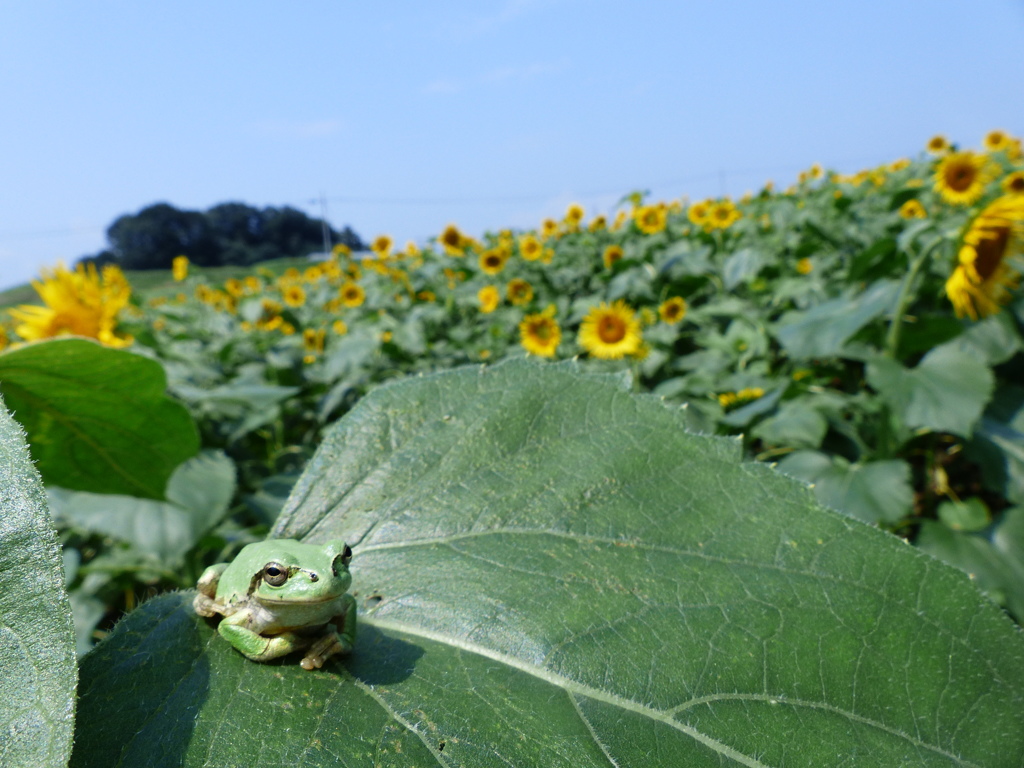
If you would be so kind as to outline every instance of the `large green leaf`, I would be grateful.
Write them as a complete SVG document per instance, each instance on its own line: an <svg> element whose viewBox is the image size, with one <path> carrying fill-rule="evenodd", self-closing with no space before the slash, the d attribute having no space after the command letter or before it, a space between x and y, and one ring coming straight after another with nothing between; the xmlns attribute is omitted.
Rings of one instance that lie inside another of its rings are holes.
<svg viewBox="0 0 1024 768"><path fill-rule="evenodd" d="M196 543L198 539L224 516L235 490L235 467L230 458L219 452L206 452L182 464L171 477L166 490L167 502L122 495L76 492L54 487L48 488L54 516L62 523L81 530L97 533L130 543L139 551L156 557L169 564L177 563Z"/></svg>
<svg viewBox="0 0 1024 768"><path fill-rule="evenodd" d="M159 362L129 352L107 348L85 339L63 339L32 344L0 354L0 389L12 413L27 431L33 459L46 483L83 491L162 498L165 486L174 468L199 450L198 433L185 407L165 396L166 377Z"/></svg>
<svg viewBox="0 0 1024 768"><path fill-rule="evenodd" d="M362 624L354 656L308 674L292 659L263 666L243 659L188 609L188 594L155 600L127 618L85 661L74 766L130 765L373 766L1010 766L1024 761L1024 636L958 572L876 529L817 506L807 488L763 465L742 464L736 441L686 434L683 413L653 398L631 395L618 377L583 375L572 365L537 365L520 360L488 369L466 369L384 385L365 397L331 432L293 492L273 534L320 542L339 536L355 545L353 571Z"/></svg>
<svg viewBox="0 0 1024 768"><path fill-rule="evenodd" d="M788 313L780 322L776 329L776 335L788 355L795 359L803 359L838 355L848 339L873 320L891 309L895 301L899 286L897 282L880 280L872 285L860 295L847 295L821 304L806 311Z"/></svg>
<svg viewBox="0 0 1024 768"><path fill-rule="evenodd" d="M71 752L76 675L75 644L69 600L65 590L61 550L45 504L42 483L31 462L21 429L10 417L0 399L0 699L5 703L0 710L0 764L8 768L63 768Z"/></svg>
<svg viewBox="0 0 1024 768"><path fill-rule="evenodd" d="M966 437L970 436L994 390L994 377L991 370L978 356L956 344L948 344L936 348L927 354L914 369L907 369L898 362L889 358L876 358L869 363L866 370L867 380L891 406L907 427L949 432Z"/></svg>
<svg viewBox="0 0 1024 768"><path fill-rule="evenodd" d="M995 526L991 536L961 532L932 521L923 521L916 544L924 550L970 574L980 588L986 591L997 603L1006 607L1019 619L1024 620L1024 509L1012 508L1006 512L1002 520Z"/></svg>
<svg viewBox="0 0 1024 768"><path fill-rule="evenodd" d="M910 466L904 460L892 460L852 463L841 457L810 450L793 451L778 463L779 471L813 485L814 493L820 503L869 523L896 523L911 512L913 497Z"/></svg>

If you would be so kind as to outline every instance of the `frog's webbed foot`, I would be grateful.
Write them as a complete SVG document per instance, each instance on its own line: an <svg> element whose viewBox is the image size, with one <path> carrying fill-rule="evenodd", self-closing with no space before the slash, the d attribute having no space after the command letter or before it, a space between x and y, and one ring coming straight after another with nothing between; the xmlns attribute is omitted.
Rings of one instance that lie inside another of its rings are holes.
<svg viewBox="0 0 1024 768"><path fill-rule="evenodd" d="M193 607L196 614L208 618L223 613L223 606L214 599L201 592L193 599Z"/></svg>
<svg viewBox="0 0 1024 768"><path fill-rule="evenodd" d="M300 663L303 668L307 670L319 669L330 656L337 654L344 654L351 651L353 645L347 639L338 634L331 628L327 633L315 641L310 647Z"/></svg>
<svg viewBox="0 0 1024 768"><path fill-rule="evenodd" d="M205 568L197 583L197 590L201 593L211 598L215 597L218 584L221 576L228 566L228 563L219 563Z"/></svg>

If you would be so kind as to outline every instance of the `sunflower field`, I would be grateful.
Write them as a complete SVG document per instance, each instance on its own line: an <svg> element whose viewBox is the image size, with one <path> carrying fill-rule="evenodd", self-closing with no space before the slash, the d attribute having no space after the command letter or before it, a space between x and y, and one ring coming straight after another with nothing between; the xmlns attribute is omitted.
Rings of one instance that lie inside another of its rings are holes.
<svg viewBox="0 0 1024 768"><path fill-rule="evenodd" d="M180 607L175 596L154 597L193 587L204 568L267 536L319 539L307 509L341 509L369 541L405 516L369 521L369 503L388 509L388 483L405 492L397 457L378 483L366 447L396 456L407 440L434 445L395 413L435 413L438 426L529 399L538 424L568 391L578 395L551 441L593 429L588 445L607 464L586 494L645 463L658 466L657 482L684 489L692 473L725 499L778 483L811 486L814 504L843 514L834 525L896 543L899 539L967 573L990 602L985 617L1024 620L1024 304L1016 292L1024 264L1024 156L1019 138L993 130L974 151L934 136L920 155L849 175L812 166L791 186L729 198L657 201L633 192L611 213L590 215L579 205L529 231L500 230L473 237L451 224L427 243L400 246L381 234L366 254L340 248L302 268L266 266L217 281L179 255L165 284L139 292L116 267L45 270L36 285L42 303L9 308L0 328L0 394L23 430L57 530L78 651L94 664L78 721L125 693L95 665L120 663L128 636L145 630L112 626L141 602L161 628ZM475 765L470 737L430 732L429 717L390 701L402 713L384 726L393 750L426 748L423 764ZM377 643L356 665L407 653L405 614L387 612L389 587L374 585L373 546L368 546L363 588ZM916 760L894 746L887 764L946 765L975 748L956 743L950 727L909 739ZM759 480L704 468L702 453L661 451L680 434L767 467ZM565 683L598 745L608 739L603 710L624 696L611 687L604 699L579 682ZM532 486L518 464L488 465L527 511L558 484ZM72 765L105 765L101 745L113 738L95 714L96 734L79 737ZM693 742L713 756L774 754L764 744L709 737ZM995 696L1012 721L1024 707L1024 688L992 693L990 669L973 696ZM888 571L897 549L876 561L850 559L843 573ZM452 478L443 505L454 507L473 483L468 474ZM595 536L606 526L599 497L585 527ZM455 441L430 459L439 473L459 451ZM1002 723L998 739L1008 756L1023 748ZM776 562L794 541L776 530L771 541ZM390 682L373 678L363 694L387 698ZM624 408L649 430L618 431ZM523 573L538 574L537 552L522 551ZM761 511L733 512L726 503L720 519L753 520ZM1001 664L1021 654L1018 632L1004 627L1012 647ZM913 578L892 575L893 588L915 595ZM512 418L479 422L518 435ZM610 548L623 558L637 544L627 536ZM432 501L431 490L409 482L409 494ZM463 524L471 529L492 513L483 507ZM473 382L489 370L505 388ZM896 734L906 727L858 713ZM783 750L773 765L805 764ZM1015 765L978 753L977 765ZM345 471L325 465L327 455L344 457ZM813 503L793 490L792 511ZM657 719L653 702L631 716ZM480 436L467 426L461 438L476 446ZM570 582L592 565L574 561ZM408 591L430 566L419 562ZM565 752L566 765L593 764ZM457 578L460 560L438 578ZM882 654L893 659L906 647L896 644ZM811 524L790 513L793 530Z"/></svg>

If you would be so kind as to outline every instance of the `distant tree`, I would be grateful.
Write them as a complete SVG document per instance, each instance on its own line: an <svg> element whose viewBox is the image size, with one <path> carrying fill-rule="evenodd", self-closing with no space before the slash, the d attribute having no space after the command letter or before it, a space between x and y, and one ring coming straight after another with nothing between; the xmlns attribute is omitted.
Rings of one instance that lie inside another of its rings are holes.
<svg viewBox="0 0 1024 768"><path fill-rule="evenodd" d="M106 231L111 250L120 266L127 269L169 269L173 258L180 254L186 254L193 263L203 266L213 266L219 263L217 245L205 216L198 212L180 210L166 203L158 203L145 208L135 215L122 215Z"/></svg>
<svg viewBox="0 0 1024 768"><path fill-rule="evenodd" d="M303 256L323 250L323 232L321 222L290 206L257 208L240 202L225 202L212 207L204 212L181 210L167 203L158 203L144 208L137 213L122 215L107 230L109 249L81 260L100 264L113 262L127 269L169 269L174 257L182 253L199 266L213 266L225 264L248 265L273 258ZM354 250L364 250L366 246L352 229L346 226L340 233L330 228L331 244L344 243Z"/></svg>
<svg viewBox="0 0 1024 768"><path fill-rule="evenodd" d="M86 265L90 264L99 269L108 264L117 263L115 255L110 250L104 250L94 254L81 257L76 263L80 263Z"/></svg>
<svg viewBox="0 0 1024 768"><path fill-rule="evenodd" d="M334 240L334 244L342 243L347 246L353 251L363 251L368 250L368 246L364 243L356 232L346 225L337 235Z"/></svg>
<svg viewBox="0 0 1024 768"><path fill-rule="evenodd" d="M321 221L310 218L304 213L292 207L286 206L281 208L268 208L264 211L267 240L275 245L284 255L323 250L323 233Z"/></svg>

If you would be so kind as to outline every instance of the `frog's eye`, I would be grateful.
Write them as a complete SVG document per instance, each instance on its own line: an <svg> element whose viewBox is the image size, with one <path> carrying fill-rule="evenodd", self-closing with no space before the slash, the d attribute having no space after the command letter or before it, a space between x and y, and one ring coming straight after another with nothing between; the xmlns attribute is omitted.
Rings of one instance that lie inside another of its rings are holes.
<svg viewBox="0 0 1024 768"><path fill-rule="evenodd" d="M262 575L263 579L268 585L276 587L283 585L287 580L289 575L288 568L275 562L270 562L265 565L262 571Z"/></svg>
<svg viewBox="0 0 1024 768"><path fill-rule="evenodd" d="M345 544L341 553L335 556L332 563L332 569L334 572L335 576L339 575L339 568L347 568L352 556L352 549L346 544Z"/></svg>

